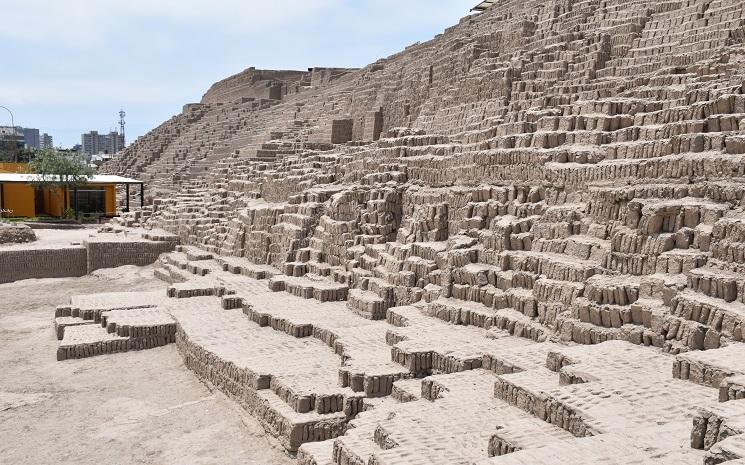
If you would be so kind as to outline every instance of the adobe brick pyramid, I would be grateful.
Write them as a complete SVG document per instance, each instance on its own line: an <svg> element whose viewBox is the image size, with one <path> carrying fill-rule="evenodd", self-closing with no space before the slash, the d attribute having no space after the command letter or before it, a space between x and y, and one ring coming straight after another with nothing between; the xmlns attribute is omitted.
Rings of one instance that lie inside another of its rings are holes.
<svg viewBox="0 0 745 465"><path fill-rule="evenodd" d="M159 300L157 322L174 320L167 330L190 369L236 400L305 465L463 464L745 464L745 3L741 0L505 0L481 14L466 17L441 35L359 70L316 68L306 71L246 71L214 85L202 99L139 140L103 168L108 172L141 178L149 184L148 206L119 219L120 226L164 230L180 239L178 251L162 256L156 276L170 283L169 297Z"/></svg>

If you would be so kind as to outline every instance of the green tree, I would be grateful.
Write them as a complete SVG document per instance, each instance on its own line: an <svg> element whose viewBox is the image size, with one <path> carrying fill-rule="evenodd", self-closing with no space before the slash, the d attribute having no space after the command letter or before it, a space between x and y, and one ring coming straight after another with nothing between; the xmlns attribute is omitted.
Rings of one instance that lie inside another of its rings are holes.
<svg viewBox="0 0 745 465"><path fill-rule="evenodd" d="M18 148L16 147L10 148L6 141L0 140L0 163L29 163L35 155L37 149Z"/></svg>
<svg viewBox="0 0 745 465"><path fill-rule="evenodd" d="M18 151L17 158L17 163L30 163L35 155L37 149L24 148Z"/></svg>
<svg viewBox="0 0 745 465"><path fill-rule="evenodd" d="M62 193L86 185L94 174L94 170L78 155L64 154L52 149L43 149L35 152L33 159L29 164L29 169L33 176L31 183L37 189L48 189L53 192ZM65 205L67 203L65 194Z"/></svg>
<svg viewBox="0 0 745 465"><path fill-rule="evenodd" d="M4 136L0 136L0 162L8 162L13 163L19 161L19 155L22 150L16 140L10 139Z"/></svg>

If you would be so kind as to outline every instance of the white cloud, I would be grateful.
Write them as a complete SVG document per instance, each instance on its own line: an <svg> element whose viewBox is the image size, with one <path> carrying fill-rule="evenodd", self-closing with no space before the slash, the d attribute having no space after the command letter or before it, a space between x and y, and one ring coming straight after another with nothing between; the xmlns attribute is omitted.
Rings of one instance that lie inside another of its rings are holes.
<svg viewBox="0 0 745 465"><path fill-rule="evenodd" d="M122 80L108 77L102 78L32 79L21 82L7 81L0 79L0 101L15 106L35 105L98 104L113 104L118 105L124 102L132 104L169 102L176 102L180 101L193 90L189 85L178 82L169 82L155 85L149 82Z"/></svg>
<svg viewBox="0 0 745 465"><path fill-rule="evenodd" d="M142 20L152 20L156 26L161 21L166 28L169 23L183 23L192 25L194 34L205 34L221 30L240 35L291 34L293 26L309 26L308 21L315 20L317 33L326 33L324 26L341 19L346 23L368 31L377 30L381 32L420 22L430 23L442 20L444 15L451 18L454 5L465 15L474 0L269 0L127 0L119 2L108 0L0 0L0 9L3 15L3 26L0 30L0 36L35 42L52 40L83 47L95 47L109 36L126 33L132 24ZM271 35L264 37L270 41ZM452 18L453 23L459 18Z"/></svg>
<svg viewBox="0 0 745 465"><path fill-rule="evenodd" d="M258 0L127 0L120 2L108 0L25 0L0 2L0 10L3 16L3 26L0 30L0 36L32 42L42 42L50 39L72 45L84 47L94 47L108 36L125 33L132 22L146 19L168 23L185 23L193 25L195 34L207 33L215 28L226 28L234 33L247 31L258 32L276 31L278 26L291 21L297 21L319 12L342 4L343 0L273 0L269 2Z"/></svg>
<svg viewBox="0 0 745 465"><path fill-rule="evenodd" d="M202 0L159 0L155 2L151 0L129 0L121 12L142 16L157 17L164 16L172 20L207 23L211 22L244 29L249 28L270 28L277 24L293 19L303 18L310 14L341 4L342 0L273 0L269 2L260 0L222 0L209 2ZM110 4L104 0L99 0L104 6Z"/></svg>

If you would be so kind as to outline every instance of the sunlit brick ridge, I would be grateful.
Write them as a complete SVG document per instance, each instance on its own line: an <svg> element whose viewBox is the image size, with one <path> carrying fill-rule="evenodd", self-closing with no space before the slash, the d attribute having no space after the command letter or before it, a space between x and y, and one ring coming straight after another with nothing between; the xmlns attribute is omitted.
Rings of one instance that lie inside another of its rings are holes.
<svg viewBox="0 0 745 465"><path fill-rule="evenodd" d="M77 297L58 308L59 359L159 346L174 341L187 366L257 418L304 465L462 464L745 464L745 4L734 0L505 1L465 19L435 38L358 70L317 68L302 72L249 70L214 85L203 99L149 133L104 167L105 172L140 179L152 186L146 207L121 217L112 229L144 228L152 241L181 245L159 257L156 277L169 283L167 295Z"/></svg>

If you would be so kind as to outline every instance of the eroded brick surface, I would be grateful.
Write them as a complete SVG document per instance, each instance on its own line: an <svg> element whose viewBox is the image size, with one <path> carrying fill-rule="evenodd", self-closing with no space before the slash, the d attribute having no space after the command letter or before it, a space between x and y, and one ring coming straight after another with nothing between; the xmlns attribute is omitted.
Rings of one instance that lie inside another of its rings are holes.
<svg viewBox="0 0 745 465"><path fill-rule="evenodd" d="M168 318L187 366L238 401L305 464L649 464L738 462L744 455L740 405L745 394L743 356L745 321L745 54L745 8L740 0L508 1L463 20L440 36L358 70L326 69L281 73L251 69L215 85L200 103L190 105L107 164L104 171L142 178L151 185L147 207L119 218L111 229L152 228L147 240L181 243L175 251L160 256L155 276L168 284L167 298L152 308L110 312L146 337ZM123 342L99 326L63 319L62 353L96 354Z"/></svg>

